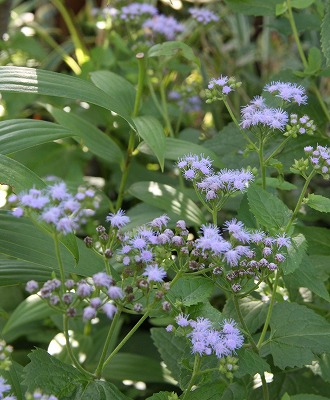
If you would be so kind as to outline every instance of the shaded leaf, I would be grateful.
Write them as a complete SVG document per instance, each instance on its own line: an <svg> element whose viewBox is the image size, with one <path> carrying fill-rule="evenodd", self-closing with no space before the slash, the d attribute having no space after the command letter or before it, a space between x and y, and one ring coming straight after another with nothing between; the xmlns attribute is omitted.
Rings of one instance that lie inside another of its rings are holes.
<svg viewBox="0 0 330 400"><path fill-rule="evenodd" d="M237 372L234 373L236 377L240 378L247 374L253 377L257 373L262 374L266 371L270 372L271 368L267 362L257 354L250 349L240 349L237 353L239 360L238 364L239 368Z"/></svg>
<svg viewBox="0 0 330 400"><path fill-rule="evenodd" d="M308 245L308 250L309 254L328 255L330 254L330 230L326 228L301 226L296 226L296 230L304 235L307 241Z"/></svg>
<svg viewBox="0 0 330 400"><path fill-rule="evenodd" d="M214 283L208 279L197 277L191 277L189 278L182 278L175 283L171 288L168 294L169 299L173 302L179 301L185 306L190 306L198 303L203 302L209 298L213 291Z"/></svg>
<svg viewBox="0 0 330 400"><path fill-rule="evenodd" d="M221 396L226 388L226 384L222 382L218 383L211 383L207 385L203 385L201 386L189 393L189 400L221 400L224 398L222 397L218 397Z"/></svg>
<svg viewBox="0 0 330 400"><path fill-rule="evenodd" d="M329 66L330 64L330 5L328 2L326 9L326 11L324 15L321 27L321 47L324 55L326 59L326 65Z"/></svg>
<svg viewBox="0 0 330 400"><path fill-rule="evenodd" d="M275 15L275 9L277 4L283 3L283 0L270 0L266 1L262 0L225 0L226 2L233 12L241 13L246 15L265 16L270 16Z"/></svg>
<svg viewBox="0 0 330 400"><path fill-rule="evenodd" d="M164 56L166 57L181 56L188 60L198 65L201 64L199 60L195 55L191 47L184 43L177 41L168 41L161 44L157 44L153 46L149 49L147 53L148 57L157 57Z"/></svg>
<svg viewBox="0 0 330 400"><path fill-rule="evenodd" d="M298 269L302 261L306 255L307 246L307 242L303 234L299 234L292 237L291 245L288 249L286 259L282 266L283 271L285 275L293 272Z"/></svg>
<svg viewBox="0 0 330 400"><path fill-rule="evenodd" d="M330 199L320 195L310 194L309 194L307 198L305 200L305 204L314 209L321 212L330 212Z"/></svg>

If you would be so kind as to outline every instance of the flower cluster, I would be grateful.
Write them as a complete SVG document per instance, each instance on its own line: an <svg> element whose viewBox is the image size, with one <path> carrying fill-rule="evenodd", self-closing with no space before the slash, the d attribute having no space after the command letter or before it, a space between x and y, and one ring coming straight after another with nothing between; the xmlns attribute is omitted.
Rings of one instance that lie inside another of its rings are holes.
<svg viewBox="0 0 330 400"><path fill-rule="evenodd" d="M123 7L122 7L119 13L119 17L121 20L128 21L140 21L141 17L148 18L155 16L158 13L157 8L150 4L142 3L132 3L128 5Z"/></svg>
<svg viewBox="0 0 330 400"><path fill-rule="evenodd" d="M12 346L6 344L6 342L2 339L0 339L0 369L3 370L9 370L12 363L10 357L13 350Z"/></svg>
<svg viewBox="0 0 330 400"><path fill-rule="evenodd" d="M143 28L148 32L153 35L158 34L162 36L167 40L174 40L178 34L184 32L184 25L179 22L172 16L166 16L161 14L147 20L143 24Z"/></svg>
<svg viewBox="0 0 330 400"><path fill-rule="evenodd" d="M49 395L45 394L39 389L38 389L33 392L35 393L29 394L31 393L26 393L25 398L26 396L26 400L58 400L58 398L57 397L53 395Z"/></svg>
<svg viewBox="0 0 330 400"><path fill-rule="evenodd" d="M7 393L10 391L11 391L11 385L7 383L5 379L1 376L0 377L0 399L7 400L17 400L16 396L14 396Z"/></svg>
<svg viewBox="0 0 330 400"><path fill-rule="evenodd" d="M318 173L322 175L324 179L330 179L330 150L328 147L319 145L314 148L311 146L307 146L303 149L309 157L309 160L312 166Z"/></svg>
<svg viewBox="0 0 330 400"><path fill-rule="evenodd" d="M50 225L56 231L65 235L74 231L87 222L87 218L95 214L94 209L99 207L99 202L95 195L95 191L90 189L84 189L80 190L74 195L70 194L64 182L58 182L44 189L38 189L34 188L16 195L10 195L8 199L9 203L16 207L13 212L13 216L20 217L24 215L28 215L32 212L37 213L39 221Z"/></svg>
<svg viewBox="0 0 330 400"><path fill-rule="evenodd" d="M290 121L289 125L286 126L286 131L283 136L291 136L295 139L298 135L302 135L306 134L309 135L313 135L316 130L316 125L315 125L313 120L311 120L309 116L305 115L299 118L297 114L291 114L290 117Z"/></svg>
<svg viewBox="0 0 330 400"><path fill-rule="evenodd" d="M219 17L214 13L206 8L201 8L193 7L188 10L191 15L197 22L203 24L201 25L206 25L212 22L216 22L219 21Z"/></svg>
<svg viewBox="0 0 330 400"><path fill-rule="evenodd" d="M218 78L213 78L209 81L208 88L205 92L207 98L206 103L211 103L217 100L222 100L230 93L241 86L241 82L236 81L235 77L222 76L222 75Z"/></svg>
<svg viewBox="0 0 330 400"><path fill-rule="evenodd" d="M211 321L207 318L199 317L195 320L193 319L189 319L189 315L179 314L175 319L178 326L182 328L185 335L190 341L191 345L191 351L193 354L197 354L201 356L215 354L217 358L221 359L221 358L232 355L238 349L243 346L244 339L234 320L224 320L219 330L214 328ZM167 327L167 331L172 331L173 327L171 325Z"/></svg>
<svg viewBox="0 0 330 400"><path fill-rule="evenodd" d="M272 94L286 102L294 102L299 105L303 104L307 104L307 98L305 88L301 86L294 83L289 82L289 83L277 81L278 82L272 82L264 87L264 90Z"/></svg>
<svg viewBox="0 0 330 400"><path fill-rule="evenodd" d="M288 116L287 112L280 108L271 108L267 106L264 98L260 96L256 96L248 105L242 108L241 113L241 124L240 124L243 129L247 129L256 126L263 126L272 129L284 130L288 121Z"/></svg>
<svg viewBox="0 0 330 400"><path fill-rule="evenodd" d="M208 201L215 200L222 196L235 194L237 192L242 192L246 190L250 182L252 182L254 178L253 172L244 169L238 170L233 170L223 169L216 173L213 169L211 160L207 157L190 154L181 158L177 164L181 171L185 179L193 181L198 189L203 193L205 193L205 199Z"/></svg>

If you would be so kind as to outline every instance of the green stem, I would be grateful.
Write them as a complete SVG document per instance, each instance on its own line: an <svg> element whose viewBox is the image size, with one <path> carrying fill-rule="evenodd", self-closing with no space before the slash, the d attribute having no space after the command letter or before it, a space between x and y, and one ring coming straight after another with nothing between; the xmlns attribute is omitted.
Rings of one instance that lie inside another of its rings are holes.
<svg viewBox="0 0 330 400"><path fill-rule="evenodd" d="M275 272L276 275L273 288L271 299L268 310L265 323L262 330L261 335L257 344L257 348L260 349L264 341L265 337L269 324L272 313L273 308L275 301L275 296L279 280L280 275L278 271Z"/></svg>
<svg viewBox="0 0 330 400"><path fill-rule="evenodd" d="M163 117L165 121L168 132L171 137L174 137L174 134L172 126L170 120L169 116L168 111L166 96L164 84L162 79L160 77L160 82L159 87L160 91L161 101L163 112Z"/></svg>
<svg viewBox="0 0 330 400"><path fill-rule="evenodd" d="M125 344L131 337L142 324L148 317L151 310L152 309L148 309L146 312L135 325L121 341L111 353L108 357L104 362L103 364L103 368L107 365L114 356L114 355L118 353L118 352Z"/></svg>
<svg viewBox="0 0 330 400"><path fill-rule="evenodd" d="M261 376L262 385L263 395L263 400L269 400L269 394L268 387L265 377L264 373L263 373L259 376Z"/></svg>
<svg viewBox="0 0 330 400"><path fill-rule="evenodd" d="M59 238L56 232L53 237L54 239L55 247L55 251L58 264L60 273L60 277L62 285L62 290L63 290L65 283L65 276L63 264L60 252Z"/></svg>
<svg viewBox="0 0 330 400"><path fill-rule="evenodd" d="M123 169L123 172L119 188L117 200L116 205L116 210L120 209L122 205L130 166L133 155L135 144L135 133L131 128L127 150L126 157ZM139 72L138 77L138 86L134 106L132 117L137 117L141 102L146 71L143 53L137 53L136 57L138 61Z"/></svg>
<svg viewBox="0 0 330 400"><path fill-rule="evenodd" d="M266 187L266 170L265 163L263 157L263 147L264 143L263 138L260 138L260 143L258 152L259 158L260 169L262 178L262 187L265 191Z"/></svg>
<svg viewBox="0 0 330 400"><path fill-rule="evenodd" d="M112 337L118 321L119 321L121 314L121 310L118 306L117 312L116 312L112 321L102 352L98 365L95 371L95 375L100 379L101 375L104 365L104 361L106 357Z"/></svg>
<svg viewBox="0 0 330 400"><path fill-rule="evenodd" d="M306 181L302 190L296 206L291 217L285 230L286 234L289 231L296 217L296 216L300 209L301 205L303 201L308 187L311 180L314 176L316 172L314 171L316 170L312 170L312 171L308 176L306 179Z"/></svg>
<svg viewBox="0 0 330 400"><path fill-rule="evenodd" d="M68 330L68 319L67 315L63 315L63 325L64 333L66 341L66 347L70 358L74 366L81 372L85 375L95 378L95 376L91 373L83 368L75 357L71 347L69 334Z"/></svg>
<svg viewBox="0 0 330 400"><path fill-rule="evenodd" d="M201 357L197 354L196 353L195 357L192 375L186 390L185 391L184 395L181 400L185 400L190 393L192 387L193 387L195 380L195 379L198 374L200 368L201 362Z"/></svg>
<svg viewBox="0 0 330 400"><path fill-rule="evenodd" d="M272 158L282 150L286 144L291 138L291 136L287 137L271 154L264 160L264 162L265 166L271 158Z"/></svg>
<svg viewBox="0 0 330 400"><path fill-rule="evenodd" d="M213 212L212 210L212 215L213 223L216 227L217 225L217 219L218 211L217 207L214 207Z"/></svg>

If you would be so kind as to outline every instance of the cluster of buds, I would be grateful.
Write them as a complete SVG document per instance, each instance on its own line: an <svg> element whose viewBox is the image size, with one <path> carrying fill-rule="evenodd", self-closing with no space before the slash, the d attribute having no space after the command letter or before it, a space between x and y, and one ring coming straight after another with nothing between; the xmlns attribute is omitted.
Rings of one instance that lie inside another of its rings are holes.
<svg viewBox="0 0 330 400"><path fill-rule="evenodd" d="M239 368L237 364L239 360L237 357L229 356L220 359L219 371L224 375L227 379L232 380L234 376L234 372L236 372Z"/></svg>
<svg viewBox="0 0 330 400"><path fill-rule="evenodd" d="M12 346L6 344L5 340L1 339L0 340L0 370L9 370L11 366L12 363L11 358L11 354L13 351L13 350Z"/></svg>
<svg viewBox="0 0 330 400"><path fill-rule="evenodd" d="M311 120L309 116L305 115L299 118L297 114L291 114L290 117L290 122L286 127L286 131L283 135L287 137L291 136L289 137L295 138L299 135L313 135L316 130L316 125L315 125L313 120Z"/></svg>
<svg viewBox="0 0 330 400"><path fill-rule="evenodd" d="M315 149L311 146L304 147L304 150L309 159L311 165L315 171L323 176L323 178L327 180L330 179L330 149L325 146L318 145Z"/></svg>
<svg viewBox="0 0 330 400"><path fill-rule="evenodd" d="M224 100L228 94L234 91L242 85L242 82L237 81L235 77L221 76L218 78L212 78L209 82L208 87L205 91L206 103L211 103L218 100Z"/></svg>

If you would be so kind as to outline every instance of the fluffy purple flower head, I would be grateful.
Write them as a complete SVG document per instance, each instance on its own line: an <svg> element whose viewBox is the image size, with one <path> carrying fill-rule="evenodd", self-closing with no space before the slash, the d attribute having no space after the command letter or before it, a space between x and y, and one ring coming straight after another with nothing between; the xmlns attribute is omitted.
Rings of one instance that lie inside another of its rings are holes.
<svg viewBox="0 0 330 400"><path fill-rule="evenodd" d="M144 22L143 27L145 29L153 34L158 34L164 36L166 40L174 40L178 34L183 32L185 28L183 24L179 23L174 17L170 16L161 15L157 15L149 19Z"/></svg>
<svg viewBox="0 0 330 400"><path fill-rule="evenodd" d="M113 280L111 276L104 272L100 272L93 275L93 277L94 285L97 287L104 287L108 288L113 282Z"/></svg>
<svg viewBox="0 0 330 400"><path fill-rule="evenodd" d="M114 316L117 311L117 307L114 304L110 303L106 303L102 308L103 311L109 319L113 319Z"/></svg>
<svg viewBox="0 0 330 400"><path fill-rule="evenodd" d="M275 94L276 97L278 97L287 102L294 102L299 105L303 104L307 104L307 98L305 88L301 86L294 83L287 83L278 81L276 82L272 82L264 87L264 90L270 93Z"/></svg>
<svg viewBox="0 0 330 400"><path fill-rule="evenodd" d="M112 299L114 300L118 299L122 299L124 297L124 293L123 293L122 289L117 286L110 286L107 292L108 296Z"/></svg>
<svg viewBox="0 0 330 400"><path fill-rule="evenodd" d="M180 313L175 319L176 322L179 326L184 327L190 326L190 324L189 315L187 314Z"/></svg>
<svg viewBox="0 0 330 400"><path fill-rule="evenodd" d="M125 211L124 211L121 209L120 209L116 212L118 213L111 213L106 217L106 221L109 222L110 222L111 226L115 228L121 228L128 224L130 222L130 218L126 216L125 215Z"/></svg>
<svg viewBox="0 0 330 400"><path fill-rule="evenodd" d="M139 21L141 17L148 17L157 15L158 11L157 10L153 5L144 3L132 3L128 5L123 7L122 8L120 12L120 19L124 20L125 21Z"/></svg>
<svg viewBox="0 0 330 400"><path fill-rule="evenodd" d="M214 13L206 8L201 8L193 7L188 10L191 15L195 20L203 25L206 25L212 22L216 22L219 21L219 17Z"/></svg>
<svg viewBox="0 0 330 400"><path fill-rule="evenodd" d="M145 270L143 274L145 276L146 276L148 281L159 282L163 282L163 280L166 276L166 272L165 271L162 267L158 267L158 265L156 264L154 265L148 265Z"/></svg>
<svg viewBox="0 0 330 400"><path fill-rule="evenodd" d="M83 319L86 320L90 320L96 317L96 309L90 306L89 306L85 308L84 307L83 314Z"/></svg>
<svg viewBox="0 0 330 400"><path fill-rule="evenodd" d="M35 280L31 280L26 283L25 290L30 293L35 293L39 288L39 284Z"/></svg>
<svg viewBox="0 0 330 400"><path fill-rule="evenodd" d="M170 219L166 214L165 214L161 216L156 218L150 222L150 226L154 228L163 229L161 228L166 227Z"/></svg>

